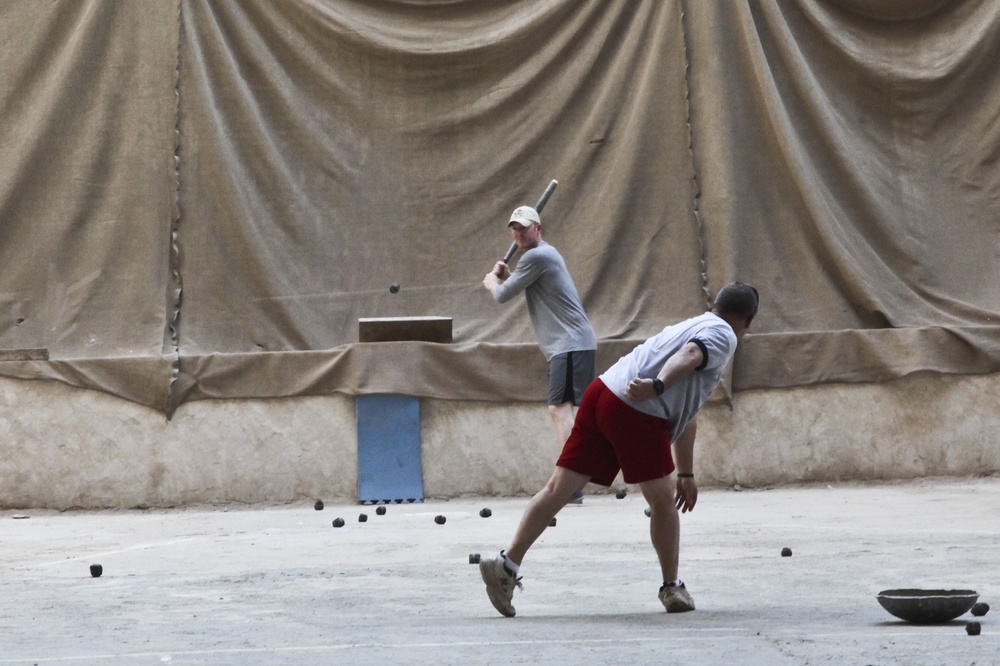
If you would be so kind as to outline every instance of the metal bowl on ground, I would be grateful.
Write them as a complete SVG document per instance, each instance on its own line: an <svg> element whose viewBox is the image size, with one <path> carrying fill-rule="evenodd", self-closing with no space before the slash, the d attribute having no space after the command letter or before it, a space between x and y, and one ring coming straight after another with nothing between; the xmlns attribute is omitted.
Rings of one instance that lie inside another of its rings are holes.
<svg viewBox="0 0 1000 666"><path fill-rule="evenodd" d="M969 590L891 589L880 592L877 596L878 602L893 616L915 624L940 624L948 622L968 612L978 599L978 592Z"/></svg>

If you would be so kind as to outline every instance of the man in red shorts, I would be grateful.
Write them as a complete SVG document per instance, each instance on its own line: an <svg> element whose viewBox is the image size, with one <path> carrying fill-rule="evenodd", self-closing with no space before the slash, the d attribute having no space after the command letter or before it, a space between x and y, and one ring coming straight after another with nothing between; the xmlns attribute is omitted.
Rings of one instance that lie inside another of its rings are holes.
<svg viewBox="0 0 1000 666"><path fill-rule="evenodd" d="M680 531L679 512L693 511L698 493L693 471L693 453L696 430L695 415L718 384L737 346L758 311L759 295L752 285L734 281L720 290L709 312L665 328L623 357L589 386L583 397L574 425L548 484L531 499L510 546L495 557L480 560L480 570L491 602L503 616L515 616L512 598L515 587L520 587L519 567L528 550L572 496L589 482L610 486L621 469L625 483L638 484L650 507L650 536L662 570L663 583L658 596L668 612L692 611L696 605L678 576Z"/></svg>

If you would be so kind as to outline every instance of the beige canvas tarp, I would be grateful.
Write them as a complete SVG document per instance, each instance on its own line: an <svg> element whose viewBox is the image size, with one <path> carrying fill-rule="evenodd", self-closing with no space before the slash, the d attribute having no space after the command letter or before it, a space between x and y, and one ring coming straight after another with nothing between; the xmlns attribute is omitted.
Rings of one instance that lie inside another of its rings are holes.
<svg viewBox="0 0 1000 666"><path fill-rule="evenodd" d="M170 2L51 2L8 0L0 5L0 350L48 349L49 362L1 362L0 371L7 376L59 379L74 385L103 390L147 405L163 407L169 390L172 360L164 341L169 310L170 232L175 213L176 79L178 7Z"/></svg>
<svg viewBox="0 0 1000 666"><path fill-rule="evenodd" d="M1 350L48 348L49 361L0 362L6 376L55 379L104 391L169 412L192 399L387 392L448 399L544 400L544 368L523 304L495 305L480 282L510 242L504 225L511 208L534 201L551 178L561 183L543 215L545 237L563 252L598 334L602 368L663 325L704 310L708 293L735 277L753 282L762 290L762 313L736 360L733 388L792 386L828 381L878 381L921 370L977 374L1000 370L998 110L1000 9L991 1L790 0L782 2L508 0L495 2L318 0L53 3L23 0L0 3L0 129L6 149L0 157ZM452 316L455 343L357 343L359 317Z"/></svg>
<svg viewBox="0 0 1000 666"><path fill-rule="evenodd" d="M711 284L718 284L731 276L747 276L763 286L765 309L735 368L735 388L809 384L824 381L876 381L924 370L965 373L995 372L1000 366L1000 105L1000 3L984 0L803 0L794 2L685 2L695 164L703 194L701 204Z"/></svg>

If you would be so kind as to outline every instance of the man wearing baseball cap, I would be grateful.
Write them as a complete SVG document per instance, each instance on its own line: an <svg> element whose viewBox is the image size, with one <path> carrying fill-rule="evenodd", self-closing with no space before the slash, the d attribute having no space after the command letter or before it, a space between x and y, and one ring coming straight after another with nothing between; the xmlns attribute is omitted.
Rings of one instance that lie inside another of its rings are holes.
<svg viewBox="0 0 1000 666"><path fill-rule="evenodd" d="M568 438L574 423L573 407L578 406L585 390L595 377L596 335L585 313L577 291L562 256L553 246L542 240L542 226L538 212L528 205L514 209L507 226L522 253L512 273L504 261L498 261L491 272L484 277L483 283L498 303L505 303L524 292L529 314L540 348L548 363L548 410L555 427L560 449ZM582 503L583 493L579 489L570 501L576 504Z"/></svg>

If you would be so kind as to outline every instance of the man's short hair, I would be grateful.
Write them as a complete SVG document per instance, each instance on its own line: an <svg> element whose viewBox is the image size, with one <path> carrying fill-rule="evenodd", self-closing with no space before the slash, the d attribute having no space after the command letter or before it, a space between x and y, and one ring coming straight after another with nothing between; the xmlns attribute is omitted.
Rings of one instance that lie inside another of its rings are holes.
<svg viewBox="0 0 1000 666"><path fill-rule="evenodd" d="M747 283L739 281L734 281L722 288L718 293L713 306L721 312L744 319L749 319L756 315L759 304L759 295L757 289Z"/></svg>

